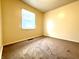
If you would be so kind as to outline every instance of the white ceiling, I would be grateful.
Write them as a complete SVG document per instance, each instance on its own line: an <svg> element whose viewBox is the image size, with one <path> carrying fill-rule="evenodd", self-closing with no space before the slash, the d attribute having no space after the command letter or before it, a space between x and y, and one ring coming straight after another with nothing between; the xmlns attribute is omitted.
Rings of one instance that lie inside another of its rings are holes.
<svg viewBox="0 0 79 59"><path fill-rule="evenodd" d="M38 9L42 11L42 12L46 12L59 7L67 4L78 0L23 0L24 2L32 6L33 7Z"/></svg>

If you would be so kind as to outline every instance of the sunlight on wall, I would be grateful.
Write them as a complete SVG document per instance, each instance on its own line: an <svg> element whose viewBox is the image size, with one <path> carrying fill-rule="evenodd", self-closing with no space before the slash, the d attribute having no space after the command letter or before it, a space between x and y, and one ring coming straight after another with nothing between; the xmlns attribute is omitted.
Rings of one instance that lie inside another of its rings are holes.
<svg viewBox="0 0 79 59"><path fill-rule="evenodd" d="M54 30L55 24L55 22L51 20L49 20L48 22L47 20L46 28L47 26L46 30L47 28L47 34L50 35L50 33Z"/></svg>
<svg viewBox="0 0 79 59"><path fill-rule="evenodd" d="M56 35L57 33L54 33L54 32L56 32L55 28L60 25L56 25L61 22L60 21L62 21L65 16L65 13L64 12L60 12L55 15L57 18L53 18L53 19L50 18L50 19L47 20L46 22L46 31L47 31L47 35L53 36L52 35ZM51 32L52 34L50 34ZM56 20L55 19L56 19ZM52 33L53 32L53 33Z"/></svg>
<svg viewBox="0 0 79 59"><path fill-rule="evenodd" d="M65 16L64 12L60 12L60 14L59 12L57 16L59 16L57 17L61 19L65 17Z"/></svg>
<svg viewBox="0 0 79 59"><path fill-rule="evenodd" d="M66 40L71 41L78 42L79 44L79 7L78 9L79 5L79 1L77 1L75 2L70 4L57 9L49 11L50 12L45 13L45 17L44 21L45 19L44 26L44 35L57 38Z"/></svg>

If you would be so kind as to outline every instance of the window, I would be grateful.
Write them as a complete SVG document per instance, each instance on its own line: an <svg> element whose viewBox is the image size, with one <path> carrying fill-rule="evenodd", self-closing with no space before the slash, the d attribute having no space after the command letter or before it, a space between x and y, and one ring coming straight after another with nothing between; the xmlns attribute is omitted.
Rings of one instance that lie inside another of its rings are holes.
<svg viewBox="0 0 79 59"><path fill-rule="evenodd" d="M31 12L24 9L22 9L22 29L35 29L36 25L35 27L35 14Z"/></svg>

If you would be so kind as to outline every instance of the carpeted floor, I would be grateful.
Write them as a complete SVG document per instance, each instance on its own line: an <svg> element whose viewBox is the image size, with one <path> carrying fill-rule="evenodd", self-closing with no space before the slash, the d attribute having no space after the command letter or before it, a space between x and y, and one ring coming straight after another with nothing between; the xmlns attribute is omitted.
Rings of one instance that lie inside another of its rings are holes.
<svg viewBox="0 0 79 59"><path fill-rule="evenodd" d="M25 41L10 45L4 47L3 52L3 54L2 59L79 59L79 44L77 43L72 42L68 41L66 41L54 38L46 37L39 37L37 38L32 39L34 40Z"/></svg>

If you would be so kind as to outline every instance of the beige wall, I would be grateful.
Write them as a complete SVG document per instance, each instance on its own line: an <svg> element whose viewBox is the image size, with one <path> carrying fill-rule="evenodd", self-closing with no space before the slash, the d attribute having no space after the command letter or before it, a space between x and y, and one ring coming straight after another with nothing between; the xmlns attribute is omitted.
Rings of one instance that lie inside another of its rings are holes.
<svg viewBox="0 0 79 59"><path fill-rule="evenodd" d="M2 21L1 16L2 18L1 13L1 0L0 1L0 47L2 44Z"/></svg>
<svg viewBox="0 0 79 59"><path fill-rule="evenodd" d="M2 14L3 18L3 45L6 45L21 41L26 40L30 38L31 38L43 35L42 24L43 26L42 20L43 22L43 13L38 10L37 10L34 8L33 8L30 6L26 4L19 0L2 0L2 6L3 12L2 10L3 16ZM23 30L21 27L21 9L23 8L30 11L35 13L36 15L36 29L34 30Z"/></svg>
<svg viewBox="0 0 79 59"><path fill-rule="evenodd" d="M3 50L2 43L2 15L1 10L2 12L1 7L1 0L0 1L0 59L2 59L2 48Z"/></svg>
<svg viewBox="0 0 79 59"><path fill-rule="evenodd" d="M64 6L60 8L50 11L46 13L45 14L45 19L44 22L45 20L44 25L44 35L45 35L53 37L67 40L72 41L79 42L79 1L72 3Z"/></svg>

